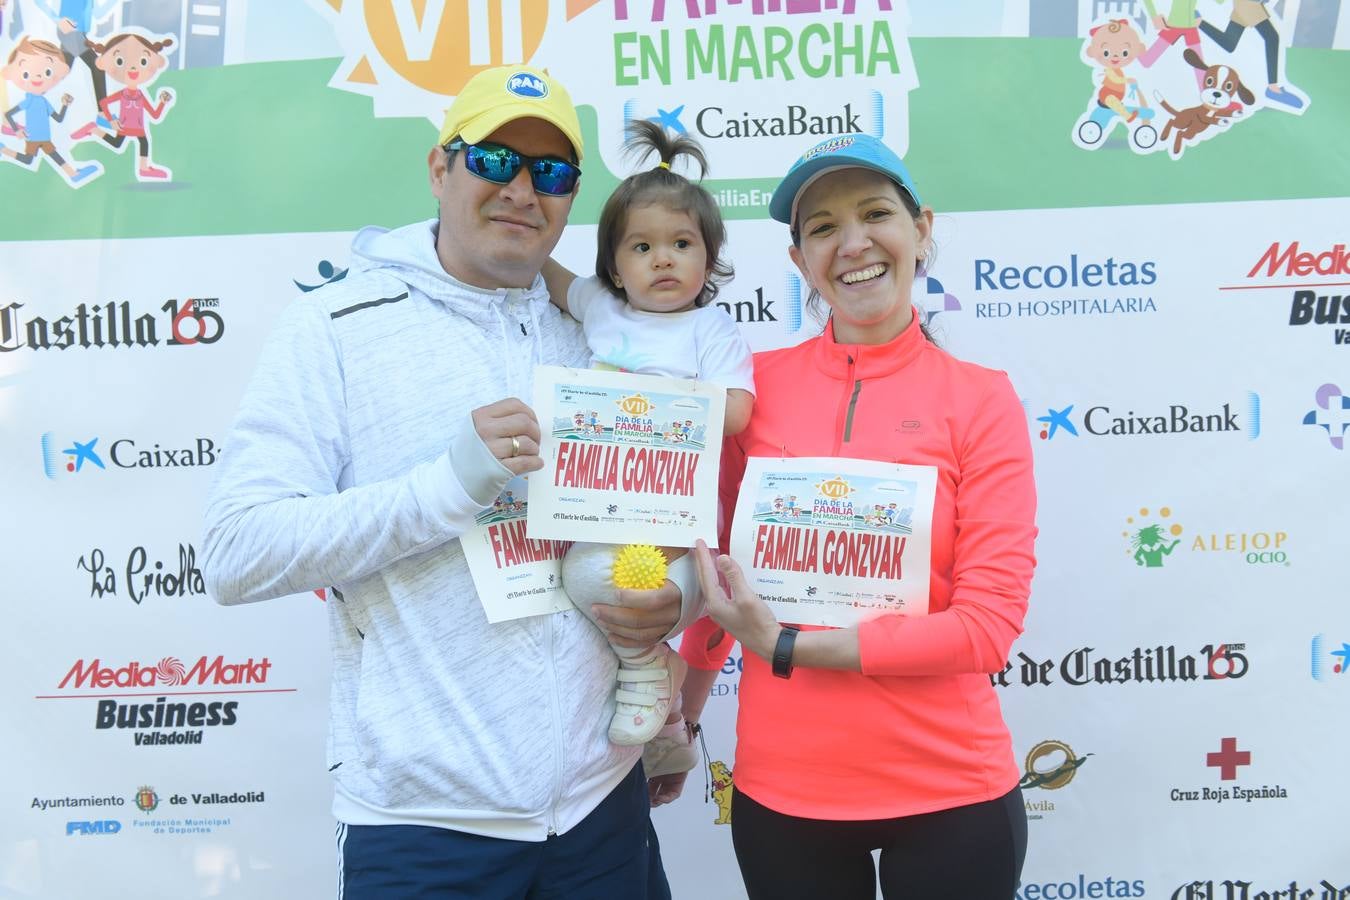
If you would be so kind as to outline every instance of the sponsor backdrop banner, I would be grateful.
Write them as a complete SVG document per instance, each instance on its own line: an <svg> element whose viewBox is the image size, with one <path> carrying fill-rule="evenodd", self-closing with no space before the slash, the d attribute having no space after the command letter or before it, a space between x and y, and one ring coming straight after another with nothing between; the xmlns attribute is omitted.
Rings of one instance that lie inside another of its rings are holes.
<svg viewBox="0 0 1350 900"><path fill-rule="evenodd" d="M800 151L825 136L878 135L904 154L937 218L938 257L914 293L939 341L955 355L1008 371L1022 399L1037 458L1041 534L1028 625L996 681L1015 740L1031 827L1021 898L1342 898L1350 896L1350 844L1339 799L1350 795L1350 610L1344 601L1344 535L1350 531L1350 198L1350 11L1334 0L1269 0L1261 26L1216 0L907 3L902 0L492 0L170 0L100 0L69 30L38 0L0 1L0 468L4 509L0 594L7 618L0 681L9 738L0 788L0 897L321 898L334 894L335 854L323 753L329 664L322 593L226 609L205 594L198 555L202 500L260 345L285 304L345 274L353 231L432 215L424 164L442 111L471 74L490 64L531 63L563 77L579 106L588 147L582 191L557 256L584 272L601 203L628 168L619 148L625 122L651 118L704 143L738 275L720 297L756 350L791 345L819 331L766 202L777 178ZM716 682L706 715L708 770L692 772L684 798L654 813L676 897L743 897L729 839L739 647Z"/></svg>

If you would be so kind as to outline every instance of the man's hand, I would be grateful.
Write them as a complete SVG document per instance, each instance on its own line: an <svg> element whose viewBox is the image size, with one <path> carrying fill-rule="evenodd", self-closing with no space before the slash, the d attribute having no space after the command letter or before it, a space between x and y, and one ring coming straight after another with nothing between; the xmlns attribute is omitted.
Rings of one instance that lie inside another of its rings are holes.
<svg viewBox="0 0 1350 900"><path fill-rule="evenodd" d="M544 463L539 454L541 433L535 412L518 398L508 398L474 410L471 414L475 430L493 455L516 476L543 469Z"/></svg>
<svg viewBox="0 0 1350 900"><path fill-rule="evenodd" d="M668 579L662 587L652 590L620 590L620 605L596 604L591 608L611 641L619 646L637 648L651 647L663 639L681 618L681 591Z"/></svg>
<svg viewBox="0 0 1350 900"><path fill-rule="evenodd" d="M677 799L681 794L689 773L685 772L679 772L648 779L649 802L652 807L663 805Z"/></svg>
<svg viewBox="0 0 1350 900"><path fill-rule="evenodd" d="M58 22L58 28L63 33L69 33L75 30L76 24L71 18L61 18Z"/></svg>

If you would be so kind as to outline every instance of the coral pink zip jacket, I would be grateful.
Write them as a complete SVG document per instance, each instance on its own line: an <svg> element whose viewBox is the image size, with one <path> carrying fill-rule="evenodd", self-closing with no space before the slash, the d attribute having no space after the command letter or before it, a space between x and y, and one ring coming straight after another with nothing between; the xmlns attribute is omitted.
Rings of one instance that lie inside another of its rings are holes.
<svg viewBox="0 0 1350 900"><path fill-rule="evenodd" d="M1035 499L1032 458L1024 412L1006 374L955 359L922 337L916 320L889 345L835 344L832 324L820 338L755 356L756 405L748 429L725 442L721 483L722 505L730 518L748 456L834 456L936 466L938 474L931 552L930 612L927 616L887 615L859 626L862 673L798 668L787 681L773 676L767 663L747 652L740 685L734 781L739 789L778 812L804 817L850 820L906 816L994 799L1014 788L1020 775L989 673L1000 672L1022 627L1034 565ZM696 668L720 668L731 641L706 649L715 625L706 617L687 630L681 652Z"/></svg>

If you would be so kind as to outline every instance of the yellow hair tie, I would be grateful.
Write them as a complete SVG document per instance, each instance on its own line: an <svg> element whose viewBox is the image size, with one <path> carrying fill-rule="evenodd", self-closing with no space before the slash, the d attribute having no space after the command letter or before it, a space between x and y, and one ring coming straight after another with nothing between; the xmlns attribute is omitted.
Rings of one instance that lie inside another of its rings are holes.
<svg viewBox="0 0 1350 900"><path fill-rule="evenodd" d="M658 168L663 168L669 170L671 165L666 161L662 161L658 163Z"/></svg>

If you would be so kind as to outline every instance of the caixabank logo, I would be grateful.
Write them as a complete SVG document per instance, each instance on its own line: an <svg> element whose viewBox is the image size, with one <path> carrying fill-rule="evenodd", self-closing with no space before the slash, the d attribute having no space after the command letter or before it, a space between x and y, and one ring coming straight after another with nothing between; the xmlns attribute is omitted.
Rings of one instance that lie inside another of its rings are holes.
<svg viewBox="0 0 1350 900"><path fill-rule="evenodd" d="M1310 654L1310 674L1315 681L1337 683L1350 686L1350 675L1346 675L1350 667L1350 642L1329 638L1324 634L1317 634L1311 639Z"/></svg>
<svg viewBox="0 0 1350 900"><path fill-rule="evenodd" d="M1249 565L1291 566L1290 534L1281 528L1255 528L1234 531L1230 528L1197 527L1193 522L1188 529L1171 505L1141 506L1133 513L1126 516L1121 536L1124 552L1136 569L1164 569L1183 557L1238 561Z"/></svg>
<svg viewBox="0 0 1350 900"><path fill-rule="evenodd" d="M1043 657L1020 651L1006 663L1001 672L990 675L991 683L997 687L1041 687L1059 683L1075 688L1101 685L1215 683L1239 680L1246 676L1250 667L1247 645L1238 641L1205 645L1195 653L1171 644L1132 648L1127 650L1104 650L1091 646L1075 648L1062 654Z"/></svg>
<svg viewBox="0 0 1350 900"><path fill-rule="evenodd" d="M1113 318L1155 313L1159 310L1154 294L1159 282L1159 269L1156 260L1144 258L1090 257L1071 252L1067 257L1039 258L976 258L973 264L973 306L976 319L1043 318Z"/></svg>
<svg viewBox="0 0 1350 900"><path fill-rule="evenodd" d="M40 435L41 460L43 473L50 480L56 480L67 476L124 470L154 470L196 468L215 464L220 454L216 444L211 438L199 437L185 439L175 443L140 440L123 436L108 440L97 434L63 437L49 431Z"/></svg>
<svg viewBox="0 0 1350 900"><path fill-rule="evenodd" d="M1257 392L1248 390L1230 398L1217 398L1211 401L1153 404L1147 407L1137 403L1062 401L1045 405L1043 413L1035 416L1034 431L1043 442L1059 439L1060 446L1075 443L1072 438L1125 439L1149 440L1216 435L1256 440L1261 435L1261 399ZM1027 401L1027 408L1035 410L1036 406Z"/></svg>
<svg viewBox="0 0 1350 900"><path fill-rule="evenodd" d="M93 727L96 732L131 733L133 746L202 745L206 733L238 724L241 701L236 699L176 701L175 697L229 696L243 694L273 695L294 692L295 688L279 688L268 684L272 661L267 657L226 662L225 655L199 657L189 665L170 655L152 664L134 660L120 665L105 665L101 658L75 660L57 686L57 693L36 696L37 700L93 699Z"/></svg>
<svg viewBox="0 0 1350 900"><path fill-rule="evenodd" d="M12 302L0 307L0 352L77 352L81 350L130 349L215 345L224 335L225 327L218 298L190 298L185 300L169 299L154 310L126 300L101 303L79 303L72 309L54 314L36 310L29 302Z"/></svg>
<svg viewBox="0 0 1350 900"><path fill-rule="evenodd" d="M1270 291L1286 298L1281 310L1287 310L1286 325L1302 333L1321 334L1335 346L1350 347L1350 291L1345 290L1350 278L1350 255L1344 243L1305 244L1296 239L1292 241L1274 240L1261 251L1239 284L1222 286L1221 291Z"/></svg>
<svg viewBox="0 0 1350 900"><path fill-rule="evenodd" d="M715 146L722 141L751 141L788 137L818 138L864 133L880 139L884 132L884 106L880 90L865 90L848 99L839 97L827 106L816 108L794 103L784 103L770 95L746 95L733 103L721 102L694 107L686 103L633 98L624 102L624 126L635 119L648 119L677 134L687 134L706 146Z"/></svg>
<svg viewBox="0 0 1350 900"><path fill-rule="evenodd" d="M160 808L161 804L170 807L207 806L215 807L237 805L260 805L266 803L265 790L259 790L231 788L227 790L216 788L194 792L180 793L176 791L161 793L151 786L140 786L133 797L136 807L146 814L150 814Z"/></svg>
<svg viewBox="0 0 1350 900"><path fill-rule="evenodd" d="M1261 752L1252 750L1236 736L1222 736L1213 742L1214 747L1203 752L1204 766L1213 771L1208 780L1197 779L1185 785L1171 787L1168 796L1173 803L1200 803L1228 809L1255 802L1273 802L1289 799L1286 787L1267 779L1273 768L1260 760Z"/></svg>

